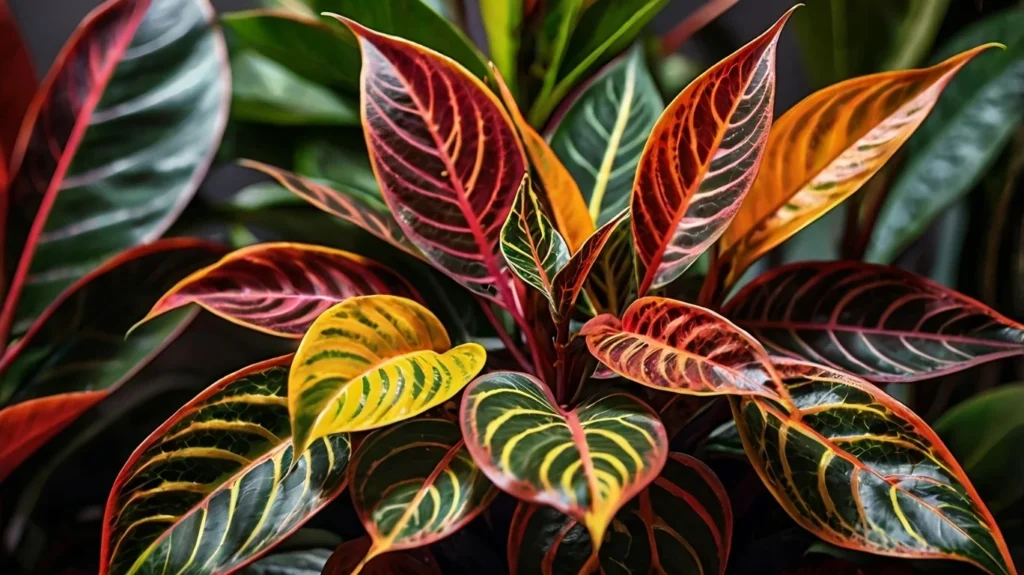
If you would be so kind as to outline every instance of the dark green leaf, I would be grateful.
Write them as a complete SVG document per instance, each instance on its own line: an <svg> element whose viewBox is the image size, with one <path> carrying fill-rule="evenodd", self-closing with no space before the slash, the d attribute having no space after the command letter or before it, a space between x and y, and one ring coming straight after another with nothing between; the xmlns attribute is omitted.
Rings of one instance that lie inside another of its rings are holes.
<svg viewBox="0 0 1024 575"><path fill-rule="evenodd" d="M253 563L241 571L239 575L320 575L323 569L332 553L331 549L309 549L309 550L275 553Z"/></svg>
<svg viewBox="0 0 1024 575"><path fill-rule="evenodd" d="M268 124L293 125L358 125L360 120L357 104L320 85L311 82L297 75L282 65L253 51L244 51L233 56L231 63L233 76L232 115L233 119Z"/></svg>

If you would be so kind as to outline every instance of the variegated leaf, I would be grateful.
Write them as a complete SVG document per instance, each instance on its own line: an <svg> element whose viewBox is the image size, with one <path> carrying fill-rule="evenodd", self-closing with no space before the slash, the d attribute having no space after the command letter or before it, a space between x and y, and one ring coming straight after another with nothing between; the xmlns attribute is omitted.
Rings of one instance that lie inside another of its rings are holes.
<svg viewBox="0 0 1024 575"><path fill-rule="evenodd" d="M501 231L501 251L513 272L521 279L539 291L551 301L555 275L566 265L570 258L569 248L561 235L554 227L543 212L536 194L532 187L529 176L525 176L522 182L508 217Z"/></svg>
<svg viewBox="0 0 1024 575"><path fill-rule="evenodd" d="M584 288L589 297L590 303L597 314L608 313L618 317L630 302L636 298L637 288L634 272L634 254L631 231L631 219L626 215L609 230L609 235L584 283Z"/></svg>
<svg viewBox="0 0 1024 575"><path fill-rule="evenodd" d="M553 298L556 320L561 321L568 321L572 311L576 306L584 284L591 274L595 265L601 261L601 256L606 246L617 230L623 229L623 221L628 219L624 213L608 222L587 239L578 251L574 253L566 264L555 277L553 283Z"/></svg>
<svg viewBox="0 0 1024 575"><path fill-rule="evenodd" d="M357 575L443 575L432 554L427 548L408 550L379 555L363 566ZM348 541L337 547L324 567L321 575L351 575L369 550L372 542L368 536Z"/></svg>

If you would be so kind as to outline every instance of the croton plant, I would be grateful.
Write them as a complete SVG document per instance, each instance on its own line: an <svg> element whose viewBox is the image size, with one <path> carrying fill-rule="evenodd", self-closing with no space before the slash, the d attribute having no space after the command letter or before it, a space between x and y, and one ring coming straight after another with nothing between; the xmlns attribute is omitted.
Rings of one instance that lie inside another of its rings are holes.
<svg viewBox="0 0 1024 575"><path fill-rule="evenodd" d="M257 362L224 376L157 422L106 486L106 505L95 511L99 573L468 573L505 568L512 573L723 573L756 564L758 523L800 526L837 562L821 572L914 572L926 558L998 575L1016 574L1012 552L1022 496L1019 457L1008 441L1024 437L1024 395L1013 385L968 400L941 419L912 410L915 389L942 384L948 403L950 374L1024 353L1024 326L986 306L999 292L1001 243L1020 223L1021 116L1024 112L1024 12L1012 8L971 25L934 53L929 52L948 2L851 3L810 0L719 61L686 74L676 50L736 1L711 0L660 38L641 36L668 0L480 0L468 30L486 38L487 59L467 37L465 3L418 0L293 0L216 19L207 0L109 0L85 18L39 85L5 3L0 0L1 140L0 480L12 495L3 499L5 565L49 573L25 526L48 478L81 443L68 437L81 416L107 408L125 422L132 412L112 396L188 326L200 309L281 343ZM891 264L980 182L992 212L979 299ZM790 19L798 21L813 75L826 28L838 55L873 54L812 78L823 87L776 116L778 42ZM845 214L841 258L780 264L779 247L853 195ZM219 156L270 178L226 199L192 201L181 226L170 228L195 194L219 148ZM362 524L339 541L300 551L297 540L317 513ZM150 369L159 373L249 341L237 326L229 336ZM878 41L856 53L846 29L859 20L877 27ZM201 236L210 221L228 228L230 248ZM330 222L319 243L298 242L325 218ZM292 218L303 233L268 234L269 230ZM760 492L775 500L770 508L753 503Z"/></svg>

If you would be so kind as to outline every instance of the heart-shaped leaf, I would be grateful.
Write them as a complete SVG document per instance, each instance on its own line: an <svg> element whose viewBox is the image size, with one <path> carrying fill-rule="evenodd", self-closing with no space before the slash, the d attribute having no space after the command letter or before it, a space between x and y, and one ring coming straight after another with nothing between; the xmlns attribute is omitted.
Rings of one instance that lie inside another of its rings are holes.
<svg viewBox="0 0 1024 575"><path fill-rule="evenodd" d="M466 525L485 510L498 491L476 465L465 446L458 424L448 420L417 418L373 433L360 444L349 472L352 498L355 509L373 542L358 567L364 566L380 554L428 545L449 535Z"/></svg>
<svg viewBox="0 0 1024 575"><path fill-rule="evenodd" d="M119 474L109 497L104 518L100 571L102 575L127 575L164 570L217 574L231 573L261 555L300 526L343 490L350 450L350 437L342 432L318 439L296 458L292 449L287 402L288 367L291 356L258 363L228 376L206 389L157 429L133 454Z"/></svg>
<svg viewBox="0 0 1024 575"><path fill-rule="evenodd" d="M501 231L501 251L513 272L522 280L539 291L548 299L552 301L553 281L556 275L565 265L570 257L569 248L562 236L554 227L543 212L536 194L531 185L530 179L527 175L522 182L508 217Z"/></svg>
<svg viewBox="0 0 1024 575"><path fill-rule="evenodd" d="M414 301L394 296L378 295L351 298L327 310L313 323L298 348L289 383L289 405L296 451L302 452L315 440L328 434L374 429L410 418L445 402L457 393L482 369L486 356L485 348L475 343L466 343L453 348L441 323L429 310Z"/></svg>
<svg viewBox="0 0 1024 575"><path fill-rule="evenodd" d="M234 251L212 265L195 272L181 281L159 299L142 322L170 311L193 303L233 323L281 337L301 338L321 313L330 307L350 297L380 294L387 294L420 300L418 293L407 281L390 269L374 261L345 251L304 244L288 243L264 243Z"/></svg>
<svg viewBox="0 0 1024 575"><path fill-rule="evenodd" d="M757 397L732 398L734 416L748 456L765 484L787 512L799 525L832 544L872 553L911 558L951 559L969 562L992 574L1015 574L1008 550L996 522L938 436L914 413L867 382L827 368L792 360L779 360L776 365L794 403L791 411L772 401Z"/></svg>
<svg viewBox="0 0 1024 575"><path fill-rule="evenodd" d="M732 513L727 493L714 473L697 459L678 453L670 453L660 476L617 513L606 541L601 546L599 558L602 573L659 573L667 575L724 574L729 553L732 533ZM592 554L592 541L582 524L552 508L522 502L518 506L510 528L508 548L509 571L512 575L573 573L582 572Z"/></svg>
<svg viewBox="0 0 1024 575"><path fill-rule="evenodd" d="M920 125L957 71L973 57L990 46L984 46L958 55L932 68L878 74L856 78L823 89L802 100L774 123L763 162L751 192L722 238L720 262L728 267L723 279L725 286L731 286L753 262L854 193L876 173Z"/></svg>
<svg viewBox="0 0 1024 575"><path fill-rule="evenodd" d="M443 575L431 552L425 547L379 555L360 568L359 575ZM369 550L372 543L368 536L342 543L333 553L322 571L322 575L351 575Z"/></svg>
<svg viewBox="0 0 1024 575"><path fill-rule="evenodd" d="M0 110L4 110L0 117L0 190L5 188L8 176L8 163L24 116L34 96L38 83L30 54L7 4L7 0L0 0L0 38L4 39L0 47L0 69L4 70L5 82L0 88Z"/></svg>
<svg viewBox="0 0 1024 575"><path fill-rule="evenodd" d="M669 452L665 428L652 410L634 397L619 393L605 395L584 403L571 411L560 409L548 388L532 376L511 372L496 372L478 378L466 389L460 416L464 439L473 458L488 477L501 489L525 501L549 505L584 524L594 541L602 541L607 527L621 506L638 493L659 474Z"/></svg>
<svg viewBox="0 0 1024 575"><path fill-rule="evenodd" d="M981 303L932 282L896 268L856 262L803 262L777 268L757 278L728 302L723 314L754 335L774 352L819 363L878 382L906 382L936 377L1000 358L1024 354L1024 326L1005 318Z"/></svg>
<svg viewBox="0 0 1024 575"><path fill-rule="evenodd" d="M621 320L610 315L603 315L589 321L582 330L592 354L603 364L614 372L630 380L659 390L701 395L736 394L753 394L776 397L779 381L765 350L755 339L718 314L698 306L660 297L645 297L634 302L625 312Z"/></svg>
<svg viewBox="0 0 1024 575"><path fill-rule="evenodd" d="M772 121L775 85L775 56L777 40L792 9L769 30L704 73L673 100L657 122L642 155L636 174L631 201L631 212L640 296L645 295L650 289L665 286L682 274L729 226L756 175Z"/></svg>

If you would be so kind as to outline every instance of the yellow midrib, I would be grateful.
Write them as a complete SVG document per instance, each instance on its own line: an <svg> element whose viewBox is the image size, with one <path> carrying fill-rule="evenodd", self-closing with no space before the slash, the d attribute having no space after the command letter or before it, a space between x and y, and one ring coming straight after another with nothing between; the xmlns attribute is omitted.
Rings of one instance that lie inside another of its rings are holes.
<svg viewBox="0 0 1024 575"><path fill-rule="evenodd" d="M636 69L635 62L631 60L628 64L622 98L615 124L609 138L598 174L596 178L589 208L591 217L595 224L599 223L599 218L603 201L607 188L616 155L619 148L620 142L628 121L635 89L636 79Z"/></svg>

